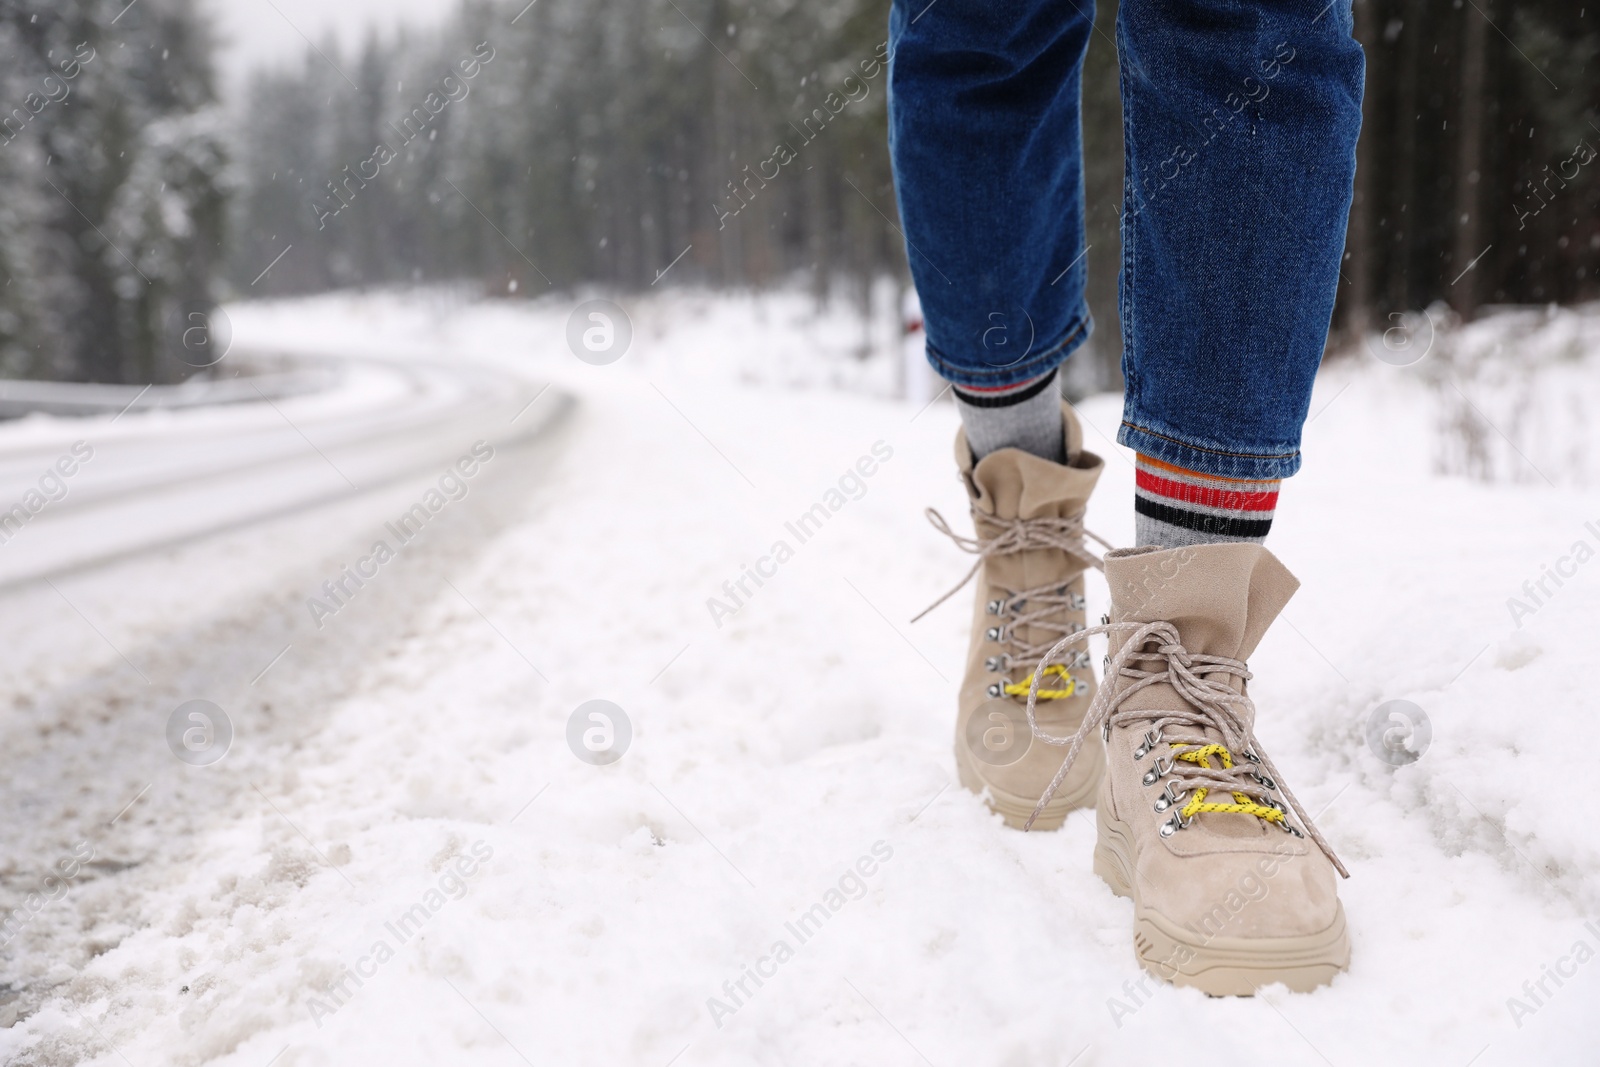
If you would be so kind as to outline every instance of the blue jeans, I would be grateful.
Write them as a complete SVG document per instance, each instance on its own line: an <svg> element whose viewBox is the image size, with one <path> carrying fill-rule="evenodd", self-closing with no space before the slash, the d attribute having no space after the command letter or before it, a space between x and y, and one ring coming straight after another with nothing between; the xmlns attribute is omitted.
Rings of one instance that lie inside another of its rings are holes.
<svg viewBox="0 0 1600 1067"><path fill-rule="evenodd" d="M1127 396L1119 442L1162 460L1202 472L1247 479L1283 478L1298 470L1300 433L1330 322L1352 191L1365 69L1347 0L1123 0L1117 26L1126 155L1119 293ZM929 360L941 376L958 385L1004 387L1057 367L1088 336L1079 97L1083 56L1094 27L1090 0L896 0L890 17L890 145L909 262L923 306Z"/></svg>

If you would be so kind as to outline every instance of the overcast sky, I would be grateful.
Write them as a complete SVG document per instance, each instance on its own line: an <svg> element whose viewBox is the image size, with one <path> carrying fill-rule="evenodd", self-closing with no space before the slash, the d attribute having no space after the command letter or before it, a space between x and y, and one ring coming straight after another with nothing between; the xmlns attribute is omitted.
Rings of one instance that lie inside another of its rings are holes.
<svg viewBox="0 0 1600 1067"><path fill-rule="evenodd" d="M345 47L360 43L369 25L377 25L386 35L401 25L426 26L436 24L456 8L457 0L205 0L221 37L218 70L223 91L230 93L242 84L245 73L257 66L298 60L307 49L306 38L320 45L330 30Z"/></svg>

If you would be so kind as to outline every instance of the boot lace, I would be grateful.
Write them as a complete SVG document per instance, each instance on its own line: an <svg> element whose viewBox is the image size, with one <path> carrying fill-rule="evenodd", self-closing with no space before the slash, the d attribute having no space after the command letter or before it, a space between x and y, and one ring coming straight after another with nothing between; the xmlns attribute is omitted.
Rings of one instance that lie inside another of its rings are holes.
<svg viewBox="0 0 1600 1067"><path fill-rule="evenodd" d="M1344 878L1350 874L1287 786L1253 733L1254 705L1249 697L1228 685L1230 678L1250 679L1245 662L1225 657L1194 654L1186 651L1172 622L1160 621L1145 623L1108 623L1062 637L1040 661L1041 667L1069 645L1099 634L1129 634L1116 656L1107 659L1106 682L1095 695L1079 729L1070 737L1055 737L1042 730L1036 722L1037 676L1028 689L1027 716L1034 737L1049 744L1068 747L1066 757L1023 828L1028 829L1061 785L1091 731L1098 726L1108 738L1111 728L1146 722L1148 729L1133 758L1140 761L1162 743L1169 747L1170 760L1157 756L1141 781L1148 787L1167 782L1154 807L1159 813L1183 804L1161 828L1161 836L1171 836L1205 813L1234 813L1252 816L1312 840ZM1162 682L1172 687L1188 706L1171 710L1127 709L1121 705L1136 692ZM1218 794L1231 794L1232 802L1209 799ZM1208 728L1222 735L1220 743L1205 734ZM1114 679L1130 684L1112 685Z"/></svg>
<svg viewBox="0 0 1600 1067"><path fill-rule="evenodd" d="M1003 620L985 635L1002 647L1002 653L985 661L988 671L1007 677L1017 668L1037 662L1037 667L1020 682L999 681L988 688L990 697L1036 695L1036 699L1066 699L1080 692L1081 684L1070 670L1089 667L1092 658L1082 650L1065 659L1056 659L1063 646L1057 638L1067 638L1083 629L1082 624L1061 621L1061 612L1085 609L1084 597L1071 591L1068 583L1057 582L1020 590L1005 589L1005 596L987 602L987 613ZM1084 528L1081 514L1065 518L1003 519L971 507L977 538L957 534L937 510L929 507L925 513L931 525L963 550L977 557L965 577L911 620L914 624L965 586L988 558L1041 549L1058 549L1094 568L1103 570L1103 561L1084 545L1085 536L1110 549L1113 545ZM1042 640L1026 641L1023 633L1043 633ZM1042 689L1044 679L1060 679Z"/></svg>

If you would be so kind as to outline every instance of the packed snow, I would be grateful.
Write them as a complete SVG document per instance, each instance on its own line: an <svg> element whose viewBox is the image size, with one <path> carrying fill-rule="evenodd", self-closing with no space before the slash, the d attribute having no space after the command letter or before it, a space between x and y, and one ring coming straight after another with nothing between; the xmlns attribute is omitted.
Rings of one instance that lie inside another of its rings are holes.
<svg viewBox="0 0 1600 1067"><path fill-rule="evenodd" d="M1600 981L1600 834L1590 822L1586 759L1600 519L1592 425L1569 417L1569 398L1600 390L1600 313L1513 312L1442 336L1418 363L1360 353L1328 363L1316 388L1302 474L1286 484L1270 544L1304 584L1251 662L1263 741L1354 875L1340 886L1354 941L1352 969L1320 992L1216 1000L1144 979L1131 951L1131 907L1091 873L1092 812L1051 833L1015 833L955 783L950 734L968 614L962 595L914 627L906 622L970 565L921 516L929 504L963 526L966 502L951 469L952 407L895 400L902 342L888 321L866 327L844 307L817 314L800 294L723 298L671 291L628 300L633 346L618 363L588 366L566 347L572 300L488 301L440 291L349 295L231 308L239 346L503 374L550 409L548 427L526 440L502 410L439 450L434 467L365 494L5 591L4 837L0 903L14 912L0 949L0 1061L35 1065L636 1064L648 1067L809 1063L1088 1067L1200 1056L1241 1064L1591 1064ZM1116 544L1131 542L1133 466L1114 438L1120 398L1095 395L1077 406L1108 466L1087 525ZM174 708L199 698L219 705L234 729L226 757L203 767L176 759L166 733ZM390 530L454 470L465 487L403 544ZM785 525L819 501L839 506L803 544ZM1372 715L1397 699L1423 709L1424 730ZM598 764L584 733L627 739L620 758ZM18 423L0 430L53 441L71 428ZM374 575L332 597L348 567Z"/></svg>

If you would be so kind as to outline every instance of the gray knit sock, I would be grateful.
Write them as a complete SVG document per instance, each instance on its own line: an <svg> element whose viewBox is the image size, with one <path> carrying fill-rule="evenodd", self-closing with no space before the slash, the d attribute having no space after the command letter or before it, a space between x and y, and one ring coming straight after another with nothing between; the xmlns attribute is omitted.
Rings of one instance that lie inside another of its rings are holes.
<svg viewBox="0 0 1600 1067"><path fill-rule="evenodd" d="M1174 548L1211 543L1264 541L1273 522L1281 480L1232 478L1191 470L1139 452L1137 456L1137 480L1134 500L1137 544Z"/></svg>
<svg viewBox="0 0 1600 1067"><path fill-rule="evenodd" d="M998 390L953 387L956 406L976 461L1001 448L1014 447L1054 462L1065 461L1064 429L1055 369L1040 377Z"/></svg>

